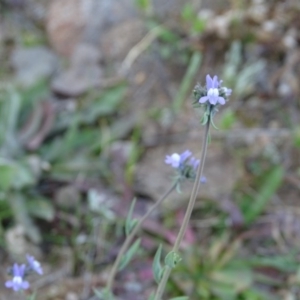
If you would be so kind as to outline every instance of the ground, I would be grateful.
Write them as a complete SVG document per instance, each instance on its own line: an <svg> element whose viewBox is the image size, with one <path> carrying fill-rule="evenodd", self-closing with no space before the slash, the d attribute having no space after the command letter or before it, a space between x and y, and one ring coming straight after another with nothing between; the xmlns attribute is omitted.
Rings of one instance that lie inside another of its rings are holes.
<svg viewBox="0 0 300 300"><path fill-rule="evenodd" d="M6 270L15 262L23 263L26 253L36 256L44 268L44 276L30 276L31 289L28 293L36 291L37 300L98 299L93 290L105 287L110 270L124 239L124 224L133 198L137 199L134 216L140 218L172 184L174 172L164 161L166 155L190 149L196 157L200 158L204 132L201 122L202 109L194 107L193 90L197 83L204 85L206 74L216 75L233 91L229 101L220 108L214 119L217 129L212 128L204 171L207 181L201 188L181 250L182 261L172 274L166 294L169 298L187 295L192 299L233 300L300 299L299 258L300 236L299 210L300 164L299 160L300 134L299 119L300 33L300 4L298 0L275 1L254 0L250 1L116 0L0 0L0 220L1 300L25 298L5 288L4 283L9 277ZM156 286L152 272L152 261L159 244L163 245L164 255L171 249L182 221L193 183L187 181L181 185L181 193L173 192L143 225L141 247L129 265L117 275L113 290L120 300L146 300Z"/></svg>

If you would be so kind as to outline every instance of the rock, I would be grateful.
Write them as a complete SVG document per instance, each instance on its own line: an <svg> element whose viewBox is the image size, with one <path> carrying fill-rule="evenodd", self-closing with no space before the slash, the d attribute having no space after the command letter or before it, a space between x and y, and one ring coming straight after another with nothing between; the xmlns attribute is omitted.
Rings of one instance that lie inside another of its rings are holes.
<svg viewBox="0 0 300 300"><path fill-rule="evenodd" d="M73 51L80 42L87 42L97 46L102 39L102 34L105 34L116 25L129 20L136 15L136 10L131 0L119 1L121 0L63 0L52 0L49 8L47 26L47 32L51 43L57 52L63 55L70 56L73 52ZM129 35L123 38L128 38L131 34L135 35L133 30Z"/></svg>
<svg viewBox="0 0 300 300"><path fill-rule="evenodd" d="M75 47L79 42L84 31L84 29L87 24L89 15L88 10L89 5L92 5L90 0L85 1L79 0L52 0L49 6L47 19L47 23L46 27L48 35L50 42L54 48L57 52L63 55L71 55Z"/></svg>
<svg viewBox="0 0 300 300"><path fill-rule="evenodd" d="M126 56L131 49L133 47L142 39L145 33L144 21L137 19L133 19L121 23L115 26L103 33L103 37L101 39L101 49L103 53L104 58L111 61L116 60L122 61Z"/></svg>
<svg viewBox="0 0 300 300"><path fill-rule="evenodd" d="M43 78L47 78L51 76L54 72L58 66L58 62L56 56L48 49L46 47L38 46L39 47L27 48L18 48L13 51L11 58L11 63L16 73L16 79L19 84L26 87L34 85L37 81Z"/></svg>
<svg viewBox="0 0 300 300"><path fill-rule="evenodd" d="M137 191L149 196L156 201L172 184L172 177L175 173L174 170L164 163L165 155L183 151L187 149L191 150L195 157L199 158L201 153L201 143L196 143L193 141L187 141L184 147L180 146L164 147L159 147L148 150L140 164L138 165L136 175L136 187ZM207 179L207 183L201 185L199 196L201 198L208 198L214 200L218 200L222 196L231 193L239 176L235 161L226 152L221 144L217 142L212 142L209 146L206 162L205 161L204 174ZM169 209L176 208L189 199L193 183L185 182L181 186L181 194L174 192L166 200L164 206Z"/></svg>
<svg viewBox="0 0 300 300"><path fill-rule="evenodd" d="M37 259L41 257L40 249L36 246L28 241L26 237L26 232L25 228L21 225L20 224L16 224L15 226L8 229L5 233L5 238L6 246L10 255L15 259L21 259L23 260L28 253L37 257Z"/></svg>
<svg viewBox="0 0 300 300"><path fill-rule="evenodd" d="M81 200L80 193L76 187L69 185L70 186L66 186L59 189L57 191L55 194L55 200L57 204L60 208L67 209L71 209L78 206L80 203L80 198Z"/></svg>
<svg viewBox="0 0 300 300"><path fill-rule="evenodd" d="M52 83L52 88L54 92L61 94L65 96L74 97L78 96L82 94L91 88L99 85L100 81L102 77L102 69L99 63L100 57L100 53L97 48L91 45L87 44L79 44L76 48L72 57L71 65L69 69L56 77Z"/></svg>

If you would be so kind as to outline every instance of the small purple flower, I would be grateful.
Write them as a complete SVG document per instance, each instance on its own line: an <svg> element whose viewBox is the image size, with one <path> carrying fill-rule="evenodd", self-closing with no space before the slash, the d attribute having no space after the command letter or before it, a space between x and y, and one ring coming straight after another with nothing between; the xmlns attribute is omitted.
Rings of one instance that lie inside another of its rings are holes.
<svg viewBox="0 0 300 300"><path fill-rule="evenodd" d="M24 274L26 266L23 264L24 265L19 265L15 263L13 266L12 273L13 271L13 276L12 280L9 280L5 282L5 286L8 288L12 288L14 291L25 290L29 288L29 282L25 281L23 277L24 277Z"/></svg>
<svg viewBox="0 0 300 300"><path fill-rule="evenodd" d="M199 103L201 103L202 104L207 102L208 101L211 105L215 105L219 103L219 104L223 105L225 104L225 100L224 97L219 96L219 88L220 84L217 76L214 76L212 79L209 74L208 76L207 74L206 79L207 96L203 96L199 99Z"/></svg>
<svg viewBox="0 0 300 300"><path fill-rule="evenodd" d="M26 256L29 266L30 269L34 271L40 275L44 274L43 273L43 271L40 263L37 260L36 261L34 257L27 254Z"/></svg>
<svg viewBox="0 0 300 300"><path fill-rule="evenodd" d="M204 176L202 176L200 180L201 183L203 184L207 183L207 178Z"/></svg>
<svg viewBox="0 0 300 300"><path fill-rule="evenodd" d="M200 162L200 160L195 158L196 157L191 157L189 161L189 164L193 167L194 171L196 171Z"/></svg>
<svg viewBox="0 0 300 300"><path fill-rule="evenodd" d="M227 97L231 95L232 93L232 89L230 89L226 87L222 87L222 88L224 92Z"/></svg>
<svg viewBox="0 0 300 300"><path fill-rule="evenodd" d="M200 161L201 160L194 158L196 157L191 157L189 161L189 165L191 165L192 166L195 173L197 172L197 169L199 165ZM202 176L200 180L201 183L206 183L207 181L206 177L204 176Z"/></svg>
<svg viewBox="0 0 300 300"><path fill-rule="evenodd" d="M183 154L174 153L171 155L167 155L165 159L165 163L168 164L169 164L174 168L179 168L192 153L188 150L187 150L182 153Z"/></svg>

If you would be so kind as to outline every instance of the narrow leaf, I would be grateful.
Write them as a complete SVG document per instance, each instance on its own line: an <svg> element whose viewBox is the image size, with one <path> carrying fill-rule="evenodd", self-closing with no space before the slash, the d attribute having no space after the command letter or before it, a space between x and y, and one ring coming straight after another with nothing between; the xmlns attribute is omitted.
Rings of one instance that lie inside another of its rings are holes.
<svg viewBox="0 0 300 300"><path fill-rule="evenodd" d="M194 52L190 60L188 68L185 74L181 84L177 95L174 101L173 106L175 113L179 112L188 94L195 77L199 69L199 67L201 63L202 57L201 53L197 52Z"/></svg>
<svg viewBox="0 0 300 300"><path fill-rule="evenodd" d="M128 264L131 260L139 248L141 239L137 239L134 244L130 247L126 254L123 256L119 267L119 271L123 270Z"/></svg>
<svg viewBox="0 0 300 300"><path fill-rule="evenodd" d="M158 249L154 257L152 268L154 278L157 284L159 284L162 275L163 269L161 265L161 259L162 245L160 244Z"/></svg>
<svg viewBox="0 0 300 300"><path fill-rule="evenodd" d="M128 236L132 230L133 228L136 224L136 220L132 220L132 216L133 212L136 202L136 198L134 198L130 206L130 208L126 219L125 226L125 230L126 236Z"/></svg>
<svg viewBox="0 0 300 300"><path fill-rule="evenodd" d="M101 290L101 291L94 288L93 290L96 297L100 300L114 300L114 296L113 295L109 290L105 289Z"/></svg>
<svg viewBox="0 0 300 300"><path fill-rule="evenodd" d="M25 299L29 300L35 300L36 298L36 294L34 293L32 294Z"/></svg>
<svg viewBox="0 0 300 300"><path fill-rule="evenodd" d="M248 223L252 222L263 212L272 196L274 195L282 182L284 171L282 167L281 166L277 166L271 171L262 183L262 184L259 190L258 189L258 194L252 205L248 208L245 218Z"/></svg>

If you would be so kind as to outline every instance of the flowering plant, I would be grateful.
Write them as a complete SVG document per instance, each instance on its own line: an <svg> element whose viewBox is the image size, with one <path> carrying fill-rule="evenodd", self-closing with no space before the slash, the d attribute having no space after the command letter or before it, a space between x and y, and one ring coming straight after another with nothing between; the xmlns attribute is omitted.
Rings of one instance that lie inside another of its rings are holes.
<svg viewBox="0 0 300 300"><path fill-rule="evenodd" d="M31 286L27 280L26 282L26 278L30 273L34 272L40 275L44 274L43 273L43 270L40 263L36 260L33 256L27 255L27 264L22 264L20 265L16 263L15 262L11 269L10 267L9 273L13 277L5 282L5 286L12 289L17 292L19 291L26 290Z"/></svg>
<svg viewBox="0 0 300 300"><path fill-rule="evenodd" d="M198 106L205 108L205 112L203 116L202 123L204 126L209 120L216 129L216 127L213 122L213 118L215 114L218 110L218 106L225 104L232 92L232 90L226 87L222 87L222 81L219 81L216 75L212 77L208 74L206 77L206 85L207 86L203 87L199 84L196 85L193 92L195 101L193 105Z"/></svg>

